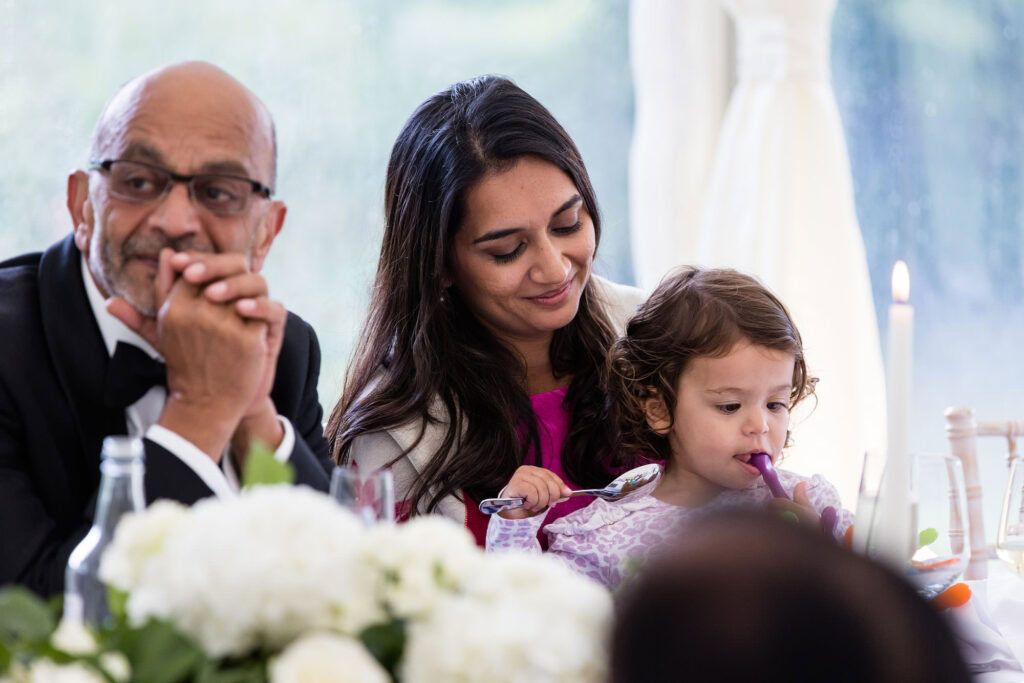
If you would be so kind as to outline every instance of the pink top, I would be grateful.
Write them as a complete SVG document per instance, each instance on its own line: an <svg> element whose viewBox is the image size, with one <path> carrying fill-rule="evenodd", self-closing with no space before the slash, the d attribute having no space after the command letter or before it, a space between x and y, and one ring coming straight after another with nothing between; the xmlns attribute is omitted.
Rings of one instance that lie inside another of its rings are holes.
<svg viewBox="0 0 1024 683"><path fill-rule="evenodd" d="M568 390L567 386L555 390L531 395L530 400L536 416L541 450L541 466L551 471L561 478L571 489L579 488L576 484L568 479L562 466L561 452L569 430L569 414L563 405L564 400ZM585 497L571 499L550 509L545 519L545 523L549 523L574 511L586 507L591 501Z"/></svg>
<svg viewBox="0 0 1024 683"><path fill-rule="evenodd" d="M679 507L659 500L651 495L658 482L652 482L616 503L595 499L586 507L544 526L549 544L548 554L558 557L572 569L614 589L635 566L669 541L680 538L679 527L699 514L731 507L751 507L765 504L773 496L759 477L749 488L735 490L726 490L700 508ZM488 552L513 549L529 552L542 552L536 535L543 523L541 515L520 520L508 520L494 514L487 529L486 548ZM807 496L818 514L829 505L839 512L834 534L839 539L853 522L853 514L842 509L838 493L834 486L819 475L808 478L783 470L777 470L781 484L792 497L792 489L802 481L808 481Z"/></svg>
<svg viewBox="0 0 1024 683"><path fill-rule="evenodd" d="M562 467L561 453L569 428L569 413L563 404L568 390L567 386L550 391L530 395L530 399L536 418L541 451L540 466L555 473L571 488L579 488L576 484L568 479ZM479 512L476 506L480 502L470 500L467 505L467 515L466 526L483 546L489 517ZM543 521L547 523L587 506L591 500L585 497L571 499L550 509ZM531 449L525 464L535 464L535 456ZM536 533L542 542L546 542L538 528ZM522 437L526 439L525 429Z"/></svg>

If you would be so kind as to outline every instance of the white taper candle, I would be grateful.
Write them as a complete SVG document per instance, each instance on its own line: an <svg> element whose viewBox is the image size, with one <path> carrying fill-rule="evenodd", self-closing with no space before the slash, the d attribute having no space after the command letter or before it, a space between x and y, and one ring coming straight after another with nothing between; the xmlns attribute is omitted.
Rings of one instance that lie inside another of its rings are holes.
<svg viewBox="0 0 1024 683"><path fill-rule="evenodd" d="M909 439L912 373L913 309L909 302L909 273L904 261L897 261L893 270L892 280L893 302L889 308L887 383L888 431L886 465L876 515L876 523L879 535L878 551L881 557L900 569L909 558L912 550L909 502L911 469Z"/></svg>

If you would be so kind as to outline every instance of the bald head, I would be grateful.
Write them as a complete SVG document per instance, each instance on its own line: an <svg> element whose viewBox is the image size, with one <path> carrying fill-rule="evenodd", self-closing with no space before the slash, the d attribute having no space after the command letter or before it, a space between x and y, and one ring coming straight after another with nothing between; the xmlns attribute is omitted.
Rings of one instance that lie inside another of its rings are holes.
<svg viewBox="0 0 1024 683"><path fill-rule="evenodd" d="M160 68L134 79L123 86L107 104L98 121L93 134L90 155L93 160L118 158L134 143L154 135L165 143L184 151L188 157L196 157L195 145L201 141L211 153L220 147L237 149L239 142L247 146L251 177L273 188L276 182L276 137L272 118L266 106L247 88L225 71L207 62L189 61ZM187 168L172 168L179 173L196 172Z"/></svg>

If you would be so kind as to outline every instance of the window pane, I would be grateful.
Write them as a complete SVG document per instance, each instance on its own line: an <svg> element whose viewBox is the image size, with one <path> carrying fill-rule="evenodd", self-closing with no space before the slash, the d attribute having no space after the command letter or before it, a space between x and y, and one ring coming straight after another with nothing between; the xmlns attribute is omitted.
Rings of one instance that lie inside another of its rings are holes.
<svg viewBox="0 0 1024 683"><path fill-rule="evenodd" d="M509 76L547 106L576 140L590 171L602 206L605 229L597 270L618 281L632 282L627 233L626 178L632 117L632 101L628 54L628 1L522 0L494 3L473 1L313 0L301 3L255 3L232 0L195 5L154 0L88 3L54 0L43 11L36 2L5 3L0 29L0 141L5 162L0 167L0 257L44 248L71 229L64 205L65 173L87 163L89 135L104 103L120 84L151 68L181 59L206 59L226 69L261 96L275 116L280 150L277 195L290 205L285 227L265 267L273 295L313 324L320 336L324 357L320 389L325 411L337 400L354 339L361 324L382 233L382 196L388 152L403 122L419 102L452 82L490 72Z"/></svg>
<svg viewBox="0 0 1024 683"><path fill-rule="evenodd" d="M1024 381L1024 365L1018 361L1024 330L1024 237L1021 226L1024 149L1024 51L1020 42L1024 25L1024 4L1010 0L876 2L869 0L845 0L838 5L833 28L834 82L849 143L858 212L865 240L881 328L885 336L890 272L895 259L906 259L911 271L911 299L916 311L912 445L916 450L945 451L942 415L947 406L968 405L983 419L1019 418L1022 402L1013 398ZM982 440L982 480L986 503L986 533L993 536L1005 477L1005 440Z"/></svg>

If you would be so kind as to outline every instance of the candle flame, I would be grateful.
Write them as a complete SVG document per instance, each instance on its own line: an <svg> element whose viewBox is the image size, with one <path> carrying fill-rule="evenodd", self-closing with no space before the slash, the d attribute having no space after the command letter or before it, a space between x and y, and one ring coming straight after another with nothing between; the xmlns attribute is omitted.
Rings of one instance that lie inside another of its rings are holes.
<svg viewBox="0 0 1024 683"><path fill-rule="evenodd" d="M905 303L909 300L910 286L909 270L905 262L899 259L895 264L893 269L891 283L893 300L901 303Z"/></svg>

